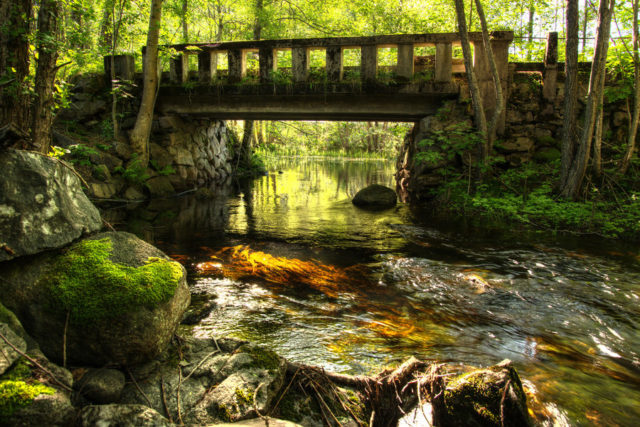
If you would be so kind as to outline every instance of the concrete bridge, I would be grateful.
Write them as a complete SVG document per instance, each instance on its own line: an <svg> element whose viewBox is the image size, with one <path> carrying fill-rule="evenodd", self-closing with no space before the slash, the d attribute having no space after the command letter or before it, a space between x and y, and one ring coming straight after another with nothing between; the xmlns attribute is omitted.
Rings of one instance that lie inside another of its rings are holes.
<svg viewBox="0 0 640 427"><path fill-rule="evenodd" d="M444 100L456 98L465 79L457 74L465 72L461 60L453 58L453 47L460 44L459 33L439 33L359 37L295 39L184 44L163 47L175 50L169 73L164 73L156 105L157 113L193 115L225 119L373 121L415 121L436 112ZM474 65L486 107L490 111L495 103L494 86L482 44L481 33L469 33L474 53ZM508 73L508 48L514 36L511 31L492 32L492 45L504 88ZM379 66L379 49L395 48L398 62L391 66ZM359 51L360 65L355 67L344 67L346 50ZM325 67L310 67L310 55L313 50L324 51ZM417 57L414 53L416 47L435 47L435 56ZM247 66L249 54L260 64L252 70ZM286 56L287 66L279 67L278 58ZM225 55L227 68L217 65ZM197 56L197 70L190 70L190 63L194 65Z"/></svg>
<svg viewBox="0 0 640 427"><path fill-rule="evenodd" d="M439 33L435 34L408 34L379 36L273 40L186 44L167 46L177 53L171 61L169 74L160 87L156 108L159 113L196 115L226 119L300 120L359 120L414 121L436 112L444 100L457 98L464 76L455 76L465 71L462 62L453 58L453 47L460 44L459 33ZM469 33L474 53L474 65L486 106L490 111L495 101L493 82L482 44L482 33ZM492 32L492 47L504 86L508 73L508 49L513 37L512 31ZM395 66L379 66L379 49L395 48L397 60ZM321 68L310 68L310 55L313 50L324 51L325 66ZM360 65L355 67L344 67L346 50L359 51ZM416 47L435 47L435 55L418 58L414 53ZM252 73L247 64L249 54L259 65ZM278 56L286 58L287 66L279 67ZM197 70L189 71L189 64L194 62L197 55ZM226 56L226 69L218 64Z"/></svg>

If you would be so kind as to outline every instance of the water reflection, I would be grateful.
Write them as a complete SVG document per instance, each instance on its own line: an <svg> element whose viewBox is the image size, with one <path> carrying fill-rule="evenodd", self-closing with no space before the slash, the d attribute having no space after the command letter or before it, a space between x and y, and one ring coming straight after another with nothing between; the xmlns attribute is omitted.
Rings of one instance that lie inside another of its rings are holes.
<svg viewBox="0 0 640 427"><path fill-rule="evenodd" d="M409 356L487 366L508 357L514 361L532 393L531 401L538 414L546 414L561 424L566 416L571 424L633 425L640 416L640 305L640 271L635 248L609 250L602 241L557 242L468 233L458 226L449 229L431 226L423 216L402 206L377 214L352 207L350 197L359 189L372 182L392 185L392 167L389 163L283 159L270 164L270 174L255 181L227 188L214 199L190 197L159 202L135 210L111 212L111 220L138 232L188 266L193 291L217 296L218 308L194 330L197 334L231 335L263 343L293 360L320 365L341 372L367 372Z"/></svg>

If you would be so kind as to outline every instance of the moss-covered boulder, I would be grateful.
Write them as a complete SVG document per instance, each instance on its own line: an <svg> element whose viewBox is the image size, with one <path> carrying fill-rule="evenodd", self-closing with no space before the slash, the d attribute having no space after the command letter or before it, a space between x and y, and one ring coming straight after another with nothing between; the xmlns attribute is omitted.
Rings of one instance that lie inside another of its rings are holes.
<svg viewBox="0 0 640 427"><path fill-rule="evenodd" d="M459 376L448 382L444 394L444 403L445 409L442 420L444 425L453 426L493 426L497 427L506 426L518 427L531 425L530 417L527 409L526 398L519 376L509 360L505 360L499 364L485 369L478 369Z"/></svg>
<svg viewBox="0 0 640 427"><path fill-rule="evenodd" d="M361 208L372 209L383 209L390 208L396 205L397 201L397 197L394 190L385 186L377 184L372 184L359 191L354 197L352 201L353 204Z"/></svg>
<svg viewBox="0 0 640 427"><path fill-rule="evenodd" d="M180 264L170 260L164 253L131 234L110 232L97 235L83 240L58 253L20 259L0 265L0 273L5 279L0 285L2 302L18 316L27 332L38 342L43 352L53 360L62 361L66 334L66 353L68 361L81 365L102 366L107 364L134 365L154 358L166 348L190 301L190 296L186 281L186 272Z"/></svg>

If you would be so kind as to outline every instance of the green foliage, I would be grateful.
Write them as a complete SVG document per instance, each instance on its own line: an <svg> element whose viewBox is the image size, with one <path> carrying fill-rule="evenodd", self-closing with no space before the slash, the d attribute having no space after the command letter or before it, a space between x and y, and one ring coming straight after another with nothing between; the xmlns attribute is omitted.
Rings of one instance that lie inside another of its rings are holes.
<svg viewBox="0 0 640 427"><path fill-rule="evenodd" d="M171 166L173 165L167 165L164 167L160 167L156 161L152 159L151 158L150 163L151 165L158 174L158 175L162 176L166 176L177 173L176 172L176 170Z"/></svg>
<svg viewBox="0 0 640 427"><path fill-rule="evenodd" d="M81 144L76 144L69 146L69 150L70 160L74 165L85 166L90 166L91 164L90 156L97 155L99 154L98 151L91 147Z"/></svg>
<svg viewBox="0 0 640 427"><path fill-rule="evenodd" d="M75 245L64 254L58 257L44 279L51 292L52 298L52 309L64 312L69 312L72 319L81 322L88 322L116 317L138 307L152 308L168 300L173 296L183 274L181 266L176 262L158 258L149 258L146 264L136 268L112 262L109 258L112 251L112 244L109 238L98 240L85 240Z"/></svg>
<svg viewBox="0 0 640 427"><path fill-rule="evenodd" d="M50 151L47 156L53 157L57 159L61 159L63 156L67 154L67 150L57 146L50 146Z"/></svg>
<svg viewBox="0 0 640 427"><path fill-rule="evenodd" d="M121 173L124 179L131 184L140 185L144 183L150 177L147 173L146 168L143 167L140 160L134 152L132 159L129 163L125 169L121 166L114 169L115 173Z"/></svg>

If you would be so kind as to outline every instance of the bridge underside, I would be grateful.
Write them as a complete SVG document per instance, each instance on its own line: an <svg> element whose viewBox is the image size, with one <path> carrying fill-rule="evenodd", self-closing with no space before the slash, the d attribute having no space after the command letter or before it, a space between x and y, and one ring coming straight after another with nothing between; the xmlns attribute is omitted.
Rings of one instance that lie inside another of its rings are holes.
<svg viewBox="0 0 640 427"><path fill-rule="evenodd" d="M347 91L335 86L328 91L324 87L320 94L317 89L293 90L289 87L279 89L272 84L247 90L241 87L230 88L218 87L199 87L188 89L181 87L161 87L156 104L157 113L208 117L222 119L291 120L364 121L417 121L426 116L434 114L442 105L444 101L458 96L458 85L450 85L410 90L405 86L401 89L388 87L382 93L379 89L372 93Z"/></svg>

